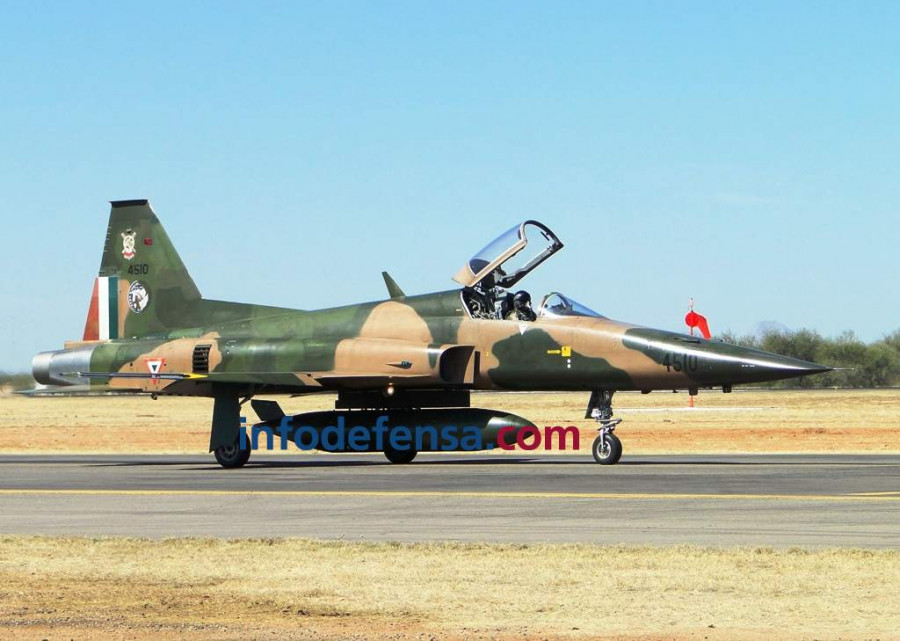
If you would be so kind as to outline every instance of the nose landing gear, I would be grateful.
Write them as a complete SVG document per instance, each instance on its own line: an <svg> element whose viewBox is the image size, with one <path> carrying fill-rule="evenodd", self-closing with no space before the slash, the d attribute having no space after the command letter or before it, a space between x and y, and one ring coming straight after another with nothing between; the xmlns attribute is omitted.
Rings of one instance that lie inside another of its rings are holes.
<svg viewBox="0 0 900 641"><path fill-rule="evenodd" d="M611 465L617 463L621 457L623 448L620 439L613 433L616 427L623 419L613 417L612 400L613 392L606 390L593 390L587 408L585 418L595 418L598 424L599 433L592 445L592 453L596 462L605 465Z"/></svg>

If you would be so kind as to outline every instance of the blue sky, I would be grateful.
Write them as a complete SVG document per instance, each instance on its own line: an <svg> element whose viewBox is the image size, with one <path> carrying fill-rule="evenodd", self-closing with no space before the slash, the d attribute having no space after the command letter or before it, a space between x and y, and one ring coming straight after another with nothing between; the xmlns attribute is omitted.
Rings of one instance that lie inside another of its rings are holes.
<svg viewBox="0 0 900 641"><path fill-rule="evenodd" d="M898 204L900 200L900 4L894 2L400 3L20 3L3 3L0 24L0 265L0 370L26 370L32 354L80 337L104 238L109 200L149 197L205 297L307 308L339 305L384 297L380 271L387 268L409 294L444 289L466 257L519 219L538 218L553 228L568 246L521 284L537 296L559 289L610 317L679 330L690 296L716 331L752 332L763 320L833 335L850 328L867 341L900 327Z"/></svg>

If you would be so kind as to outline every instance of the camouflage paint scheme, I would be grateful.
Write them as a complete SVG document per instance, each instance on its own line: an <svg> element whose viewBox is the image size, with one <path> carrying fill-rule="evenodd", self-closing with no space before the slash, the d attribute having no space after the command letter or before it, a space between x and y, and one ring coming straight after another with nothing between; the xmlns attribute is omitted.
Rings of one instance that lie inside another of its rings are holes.
<svg viewBox="0 0 900 641"><path fill-rule="evenodd" d="M459 390L665 390L702 388L772 380L828 370L819 365L687 335L641 327L596 316L540 317L533 321L474 318L463 299L467 288L407 297L385 273L390 299L322 310L307 311L203 299L147 200L113 202L98 280L112 285L110 340L97 338L96 286L83 341L67 343L65 352L42 353L35 358L35 378L51 386L87 386L90 390L180 395L247 397L257 394L365 391L398 394L408 390L430 390L437 393ZM208 347L208 362L196 357Z"/></svg>

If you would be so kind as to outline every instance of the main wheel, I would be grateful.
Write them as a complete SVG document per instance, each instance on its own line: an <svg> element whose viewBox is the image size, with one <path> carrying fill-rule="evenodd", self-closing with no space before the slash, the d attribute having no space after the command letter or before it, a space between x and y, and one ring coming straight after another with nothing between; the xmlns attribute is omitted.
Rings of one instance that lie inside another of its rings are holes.
<svg viewBox="0 0 900 641"><path fill-rule="evenodd" d="M245 449L241 449L237 439L231 446L220 446L214 452L216 460L222 467L228 469L235 468L239 468L245 465L250 457L251 450L249 446Z"/></svg>
<svg viewBox="0 0 900 641"><path fill-rule="evenodd" d="M391 463L398 464L403 464L410 463L415 457L418 452L414 449L407 449L401 450L385 447L384 454Z"/></svg>
<svg viewBox="0 0 900 641"><path fill-rule="evenodd" d="M592 445L592 453L596 462L605 465L611 465L617 463L621 457L622 453L622 444L616 435L611 432L597 436Z"/></svg>

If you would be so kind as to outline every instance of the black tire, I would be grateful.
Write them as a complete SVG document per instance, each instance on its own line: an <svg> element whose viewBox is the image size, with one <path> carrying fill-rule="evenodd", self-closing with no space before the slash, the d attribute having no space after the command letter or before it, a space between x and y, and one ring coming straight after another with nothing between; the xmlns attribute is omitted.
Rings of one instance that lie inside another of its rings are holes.
<svg viewBox="0 0 900 641"><path fill-rule="evenodd" d="M241 450L238 439L230 446L221 446L214 451L216 460L223 468L230 469L236 469L244 466L250 458L251 450L247 442L248 448Z"/></svg>
<svg viewBox="0 0 900 641"><path fill-rule="evenodd" d="M608 433L605 435L598 435L594 441L592 447L592 453L596 462L602 465L611 465L615 464L620 460L622 453L622 443L614 433ZM607 446L604 448L604 440Z"/></svg>
<svg viewBox="0 0 900 641"><path fill-rule="evenodd" d="M418 452L414 449L409 449L399 450L388 447L384 450L384 454L391 463L398 464L406 464L412 462Z"/></svg>

